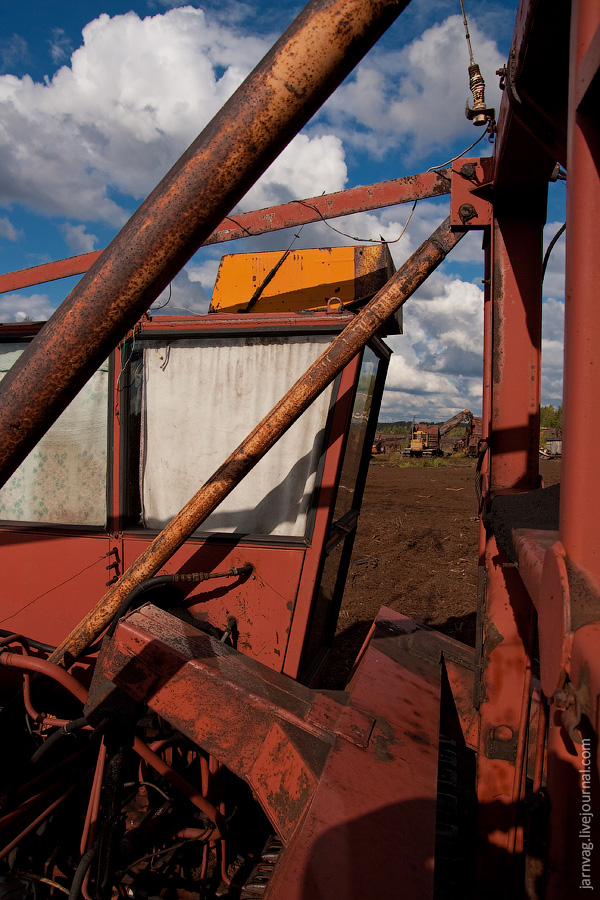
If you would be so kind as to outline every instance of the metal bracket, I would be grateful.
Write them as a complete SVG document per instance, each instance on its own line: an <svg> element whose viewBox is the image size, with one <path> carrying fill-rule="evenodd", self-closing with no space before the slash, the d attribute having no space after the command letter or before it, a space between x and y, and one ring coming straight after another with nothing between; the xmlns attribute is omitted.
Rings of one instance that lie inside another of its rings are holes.
<svg viewBox="0 0 600 900"><path fill-rule="evenodd" d="M490 759L499 759L514 763L516 759L517 752L518 736L509 725L499 725L489 731L486 744L486 756Z"/></svg>
<svg viewBox="0 0 600 900"><path fill-rule="evenodd" d="M492 170L493 160L489 158L472 158L453 161L451 195L451 226L453 230L482 229L491 225L492 215L491 192Z"/></svg>

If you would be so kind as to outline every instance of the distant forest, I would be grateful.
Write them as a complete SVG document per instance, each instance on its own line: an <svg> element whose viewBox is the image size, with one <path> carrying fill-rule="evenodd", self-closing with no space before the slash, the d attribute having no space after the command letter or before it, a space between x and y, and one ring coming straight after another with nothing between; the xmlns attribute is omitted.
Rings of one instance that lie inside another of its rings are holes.
<svg viewBox="0 0 600 900"><path fill-rule="evenodd" d="M381 431L387 433L393 433L404 434L411 429L413 422L412 418L411 420L402 420L394 422L378 422L377 427L377 432Z"/></svg>
<svg viewBox="0 0 600 900"><path fill-rule="evenodd" d="M556 408L552 405L540 407L540 427L562 429L562 405ZM381 431L387 433L396 433L403 434L409 431L413 423L413 418L406 420L401 420L393 422L378 422L377 427L377 431ZM426 424L441 424L444 420L437 422L433 422L420 419L414 419L415 422Z"/></svg>

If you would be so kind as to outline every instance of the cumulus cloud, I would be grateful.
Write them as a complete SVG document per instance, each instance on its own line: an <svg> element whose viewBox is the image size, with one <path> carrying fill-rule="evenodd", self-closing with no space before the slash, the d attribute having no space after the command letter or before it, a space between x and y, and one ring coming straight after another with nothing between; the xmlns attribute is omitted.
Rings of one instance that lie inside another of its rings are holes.
<svg viewBox="0 0 600 900"><path fill-rule="evenodd" d="M61 227L61 231L68 247L78 254L87 253L94 250L98 241L97 236L87 232L84 224L75 225L71 223L64 223Z"/></svg>
<svg viewBox="0 0 600 900"><path fill-rule="evenodd" d="M204 12L174 0L155 0L149 6L169 10L143 19L133 12L112 18L104 13L84 28L82 45L72 53L64 32L52 33L51 52L56 64L66 63L43 84L9 74L0 78L0 205L9 208L16 203L68 222L59 227L74 253L96 248L95 222L119 227L222 105L268 48L272 39L242 26L250 6L239 2L209 3ZM380 158L392 148L403 158L439 149L441 164L449 143L466 135L465 145L476 136L463 115L468 92L466 51L461 17L450 16L398 50L376 49L329 102L306 132L298 136L244 199L242 208L251 209L345 188L348 179L346 149ZM481 343L483 296L480 287L446 267L432 277L404 308L405 335L388 339L394 351L381 415L388 420L410 416L441 420L468 405L477 412L481 395ZM296 246L331 246L354 243L354 237L397 239L411 209L404 206L346 217L331 224L351 237L337 234L320 222L303 230ZM196 256L155 303L154 313L206 312L222 248L209 248ZM447 202L419 202L405 235L389 248L399 267L447 215ZM46 296L12 294L0 298L0 319L46 318L53 309ZM471 32L487 85L487 103L499 105L494 71L503 61L495 45L472 20ZM451 256L451 263L482 264L480 235L474 232L463 239ZM555 376L553 346L545 364L549 384ZM0 218L0 235L11 239L8 219ZM293 236L289 231L277 239L284 248ZM550 325L547 340L562 340ZM559 309L551 306L551 320L558 322ZM243 249L275 246L250 242ZM553 258L548 278L556 272ZM26 53L14 44L11 51Z"/></svg>
<svg viewBox="0 0 600 900"><path fill-rule="evenodd" d="M438 274L435 281L419 292L404 305L404 335L389 338L388 342L394 351L390 364L382 410L382 418L388 421L413 416L441 421L463 408L468 397L473 413L479 413L481 401L482 359L483 293L476 285L443 275Z"/></svg>
<svg viewBox="0 0 600 900"><path fill-rule="evenodd" d="M443 148L460 135L470 133L464 114L465 101L470 97L467 72L468 60L462 18L456 14L429 28L417 38L397 51L380 52L366 58L350 81L334 94L325 107L324 114L327 120L335 125L346 142L366 147L375 155L381 156L392 148L398 149L398 143L414 157L436 148ZM500 94L495 72L504 62L495 42L487 37L473 20L470 24L471 36L487 87L486 98L488 105L499 105Z"/></svg>
<svg viewBox="0 0 600 900"><path fill-rule="evenodd" d="M3 126L0 132L0 195L5 206L20 202L38 211L79 221L97 221L120 227L129 215L123 197L138 201L146 196L242 81L269 46L268 41L214 24L202 10L187 6L142 19L133 12L111 18L105 13L84 27L82 46L73 52L69 62L43 84L8 74L0 78L0 113ZM341 139L325 134L317 137L299 136L272 167L249 197L251 204L266 205L285 199L343 187L347 176ZM67 54L64 35L55 37L56 54Z"/></svg>
<svg viewBox="0 0 600 900"><path fill-rule="evenodd" d="M3 216L0 219L0 238L3 238L13 242L23 237L23 232L15 227L7 217Z"/></svg>
<svg viewBox="0 0 600 900"><path fill-rule="evenodd" d="M188 313L195 315L201 315L208 312L210 294L205 288L200 277L198 277L198 267L193 267L191 272L187 266L179 273L157 299L150 309L151 315L181 315Z"/></svg>
<svg viewBox="0 0 600 900"><path fill-rule="evenodd" d="M28 296L20 293L13 292L6 294L0 294L0 322L43 321L48 319L54 310L54 305L45 294L32 294Z"/></svg>

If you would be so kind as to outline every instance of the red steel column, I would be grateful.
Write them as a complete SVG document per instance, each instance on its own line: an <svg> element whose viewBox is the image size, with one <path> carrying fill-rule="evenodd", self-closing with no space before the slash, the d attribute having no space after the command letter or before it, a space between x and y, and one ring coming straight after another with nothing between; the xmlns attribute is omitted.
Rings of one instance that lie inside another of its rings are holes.
<svg viewBox="0 0 600 900"><path fill-rule="evenodd" d="M534 619L532 604L518 574L492 536L482 526L480 550L484 576L478 613L482 641L479 678L480 732L477 766L477 790L479 806L479 888L489 899L506 897L522 883L522 869L519 858L524 848L520 804L530 685L530 661ZM540 374L542 229L545 209L545 193L535 191L528 197L519 197L495 211L486 258L486 275L490 280L484 325L484 429L488 422L490 447L487 469L491 494L508 490L525 490L537 487Z"/></svg>
<svg viewBox="0 0 600 900"><path fill-rule="evenodd" d="M582 64L600 25L600 4L595 0L575 0L572 5L567 166L568 170L565 317L564 405L563 449L561 477L560 537L569 559L591 576L597 593L600 588L600 522L596 505L600 496L600 472L596 439L598 418L597 405L600 394L600 316L599 312L600 256L598 241L598 225L600 218L599 138L598 109L596 105L587 105L583 96L581 81L586 69Z"/></svg>
<svg viewBox="0 0 600 900"><path fill-rule="evenodd" d="M496 205L492 234L492 280L493 324L491 428L492 459L491 470L491 491L517 488L530 489L537 487L538 473L541 335L541 289L542 231L545 218L546 191L514 198L500 211Z"/></svg>
<svg viewBox="0 0 600 900"><path fill-rule="evenodd" d="M600 39L600 5L597 0L573 0L571 12L568 131L567 140L567 207L563 411L563 435L559 537L566 552L572 598L587 594L587 603L597 609L600 592L600 524L597 506L600 495L600 472L597 443L597 405L600 394L600 318L599 311L600 259L598 232L600 217L600 131L598 115L598 91L592 87L597 80ZM591 740L587 747L573 745L562 724L560 712L552 706L548 761L548 790L551 806L548 852L549 858L547 900L559 900L599 887L598 855L599 841L597 736L584 718L581 725L582 734ZM591 679L584 655L571 675L575 689L585 690ZM582 754L591 748L591 786L581 781L584 768ZM591 686L589 717L596 728L597 693ZM585 648L597 657L598 647L592 642ZM591 804L592 815L582 817ZM584 629L574 632L577 641Z"/></svg>

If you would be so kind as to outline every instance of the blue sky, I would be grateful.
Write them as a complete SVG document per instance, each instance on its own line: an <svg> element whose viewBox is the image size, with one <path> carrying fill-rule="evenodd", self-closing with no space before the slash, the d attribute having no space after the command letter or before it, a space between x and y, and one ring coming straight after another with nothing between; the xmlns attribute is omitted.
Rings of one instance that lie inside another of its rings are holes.
<svg viewBox="0 0 600 900"><path fill-rule="evenodd" d="M158 0L42 3L25 0L17 4L4 1L3 36L0 42L0 271L9 271L103 247L301 9L300 3L209 0L187 4ZM481 134L463 116L468 96L467 53L458 0L414 0L390 30L241 203L240 209L251 209L423 171L460 153ZM482 258L478 234L466 237L446 263L405 308L405 335L389 340L394 349L382 417L442 419L466 406L479 413L481 400ZM488 103L498 106L501 99L495 70L506 60L517 4L511 0L466 0L474 53L486 80ZM222 252L286 248L294 234L282 233L201 250L172 284L170 309L205 312ZM543 402L561 402L564 242L558 242L545 281ZM0 297L0 321L47 318L77 279L69 279ZM401 233L410 209L404 206L344 218L333 224L352 236L393 239ZM419 202L403 239L390 247L398 266L447 214L447 199ZM295 246L328 246L352 242L321 223L304 227ZM564 183L553 186L547 233L550 238L563 220ZM472 152L473 156L492 152L486 137Z"/></svg>

